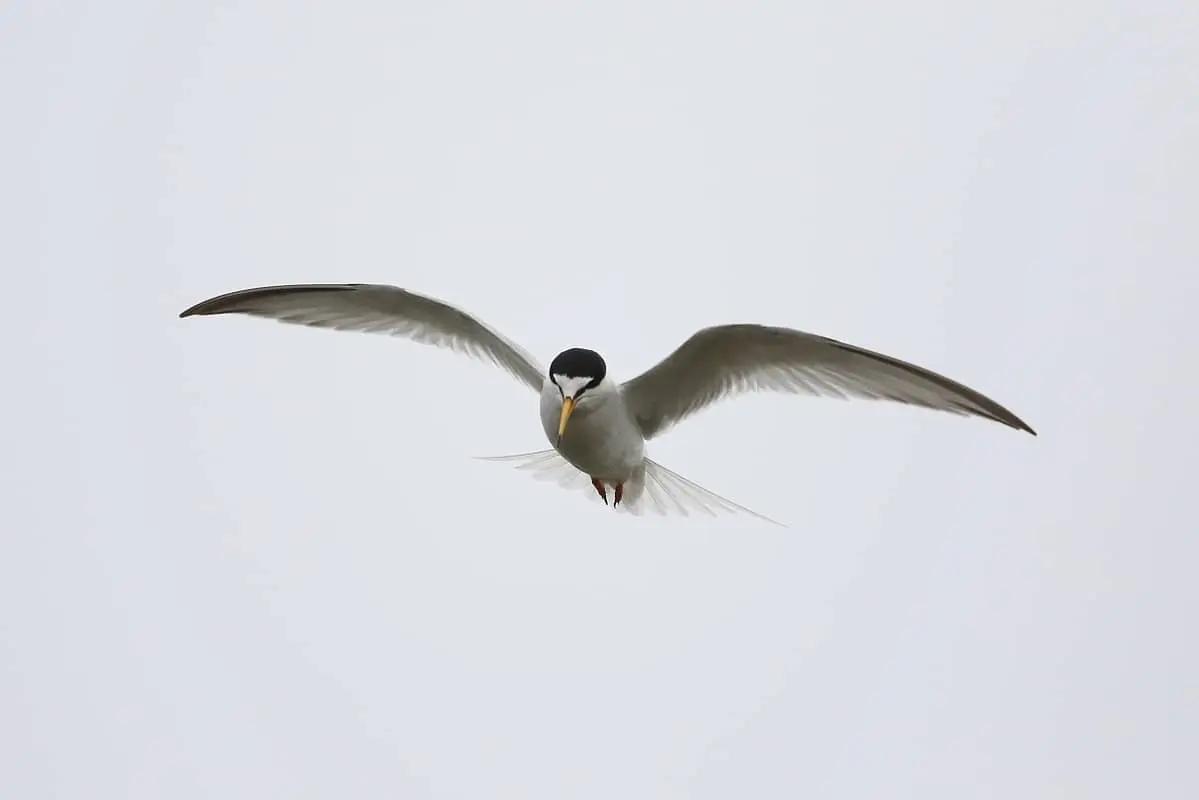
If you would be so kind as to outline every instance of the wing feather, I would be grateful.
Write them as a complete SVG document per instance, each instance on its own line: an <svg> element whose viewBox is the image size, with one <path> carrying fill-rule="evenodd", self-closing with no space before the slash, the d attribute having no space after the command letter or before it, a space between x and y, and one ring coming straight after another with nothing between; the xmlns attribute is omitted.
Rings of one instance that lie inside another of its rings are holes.
<svg viewBox="0 0 1199 800"><path fill-rule="evenodd" d="M688 416L727 396L762 390L843 398L861 398L893 401L957 414L983 417L1035 435L1035 431L1013 413L977 391L924 368L836 340L786 328L741 324L706 328L693 335L663 361L620 387L643 434L649 440Z"/></svg>
<svg viewBox="0 0 1199 800"><path fill-rule="evenodd" d="M448 349L492 363L504 369L536 391L542 388L544 369L529 353L471 315L444 302L394 286L373 284L302 284L252 288L221 295L201 302L181 313L181 317L235 313L274 319L281 322L320 328L389 334Z"/></svg>

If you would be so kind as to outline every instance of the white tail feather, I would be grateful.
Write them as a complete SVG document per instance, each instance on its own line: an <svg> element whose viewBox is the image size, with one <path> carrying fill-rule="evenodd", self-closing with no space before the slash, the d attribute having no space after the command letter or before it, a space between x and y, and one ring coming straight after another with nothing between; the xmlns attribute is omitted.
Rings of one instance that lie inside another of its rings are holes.
<svg viewBox="0 0 1199 800"><path fill-rule="evenodd" d="M747 514L776 525L781 523L721 496L709 490L650 459L646 458L643 465L624 485L622 502L617 508L638 517L647 512L663 515L687 516L694 512L715 516L722 514ZM519 470L530 472L535 479L553 482L564 488L583 491L594 501L601 502L601 498L592 486L590 477L578 470L553 449L525 453L477 458L486 461L511 463Z"/></svg>
<svg viewBox="0 0 1199 800"><path fill-rule="evenodd" d="M602 504L602 500L591 484L590 478L575 468L553 449L499 456L476 457L476 460L512 463L516 469L527 472L536 480L552 482L563 488L570 490L583 490L595 502Z"/></svg>

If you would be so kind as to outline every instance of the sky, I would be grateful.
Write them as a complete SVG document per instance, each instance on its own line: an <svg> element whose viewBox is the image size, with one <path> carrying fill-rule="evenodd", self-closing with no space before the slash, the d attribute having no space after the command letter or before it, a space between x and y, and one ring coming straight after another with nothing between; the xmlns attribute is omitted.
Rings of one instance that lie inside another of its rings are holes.
<svg viewBox="0 0 1199 800"><path fill-rule="evenodd" d="M1194 619L1199 530L1189 487L1199 440L1196 303L1199 299L1199 16L1182 1L817 3L605 2L44 2L0 7L0 256L6 282L0 548L0 796L15 798L922 798L1186 798L1199 796L1199 658ZM823 334L923 365L991 395L1038 430L1036 439L984 420L871 402L755 394L715 405L650 444L658 462L789 527L738 517L629 517L503 465L471 458L545 448L534 395L497 368L395 338L299 328L245 317L178 319L190 304L236 288L302 282L386 282L442 298L473 312L546 362L570 345L600 350L615 380L636 376L704 325L753 321Z"/></svg>

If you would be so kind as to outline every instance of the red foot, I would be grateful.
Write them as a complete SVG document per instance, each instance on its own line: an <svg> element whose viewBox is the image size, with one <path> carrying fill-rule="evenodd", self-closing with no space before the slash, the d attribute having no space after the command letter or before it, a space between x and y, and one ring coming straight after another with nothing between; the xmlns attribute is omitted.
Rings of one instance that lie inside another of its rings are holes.
<svg viewBox="0 0 1199 800"><path fill-rule="evenodd" d="M592 477L592 484L601 498L602 498L606 506L608 503L607 493L603 482L596 478ZM617 487L617 502L619 502L620 491L620 487Z"/></svg>
<svg viewBox="0 0 1199 800"><path fill-rule="evenodd" d="M608 500L605 484L600 479L592 477L591 481L593 486L599 495L604 501L607 506ZM623 496L623 483L617 483L614 488L614 500L612 504L614 508L621 503Z"/></svg>

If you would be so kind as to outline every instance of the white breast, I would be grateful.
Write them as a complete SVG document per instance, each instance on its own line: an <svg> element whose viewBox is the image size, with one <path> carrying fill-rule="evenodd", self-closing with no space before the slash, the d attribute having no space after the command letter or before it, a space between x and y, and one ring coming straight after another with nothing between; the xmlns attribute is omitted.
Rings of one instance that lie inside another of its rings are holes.
<svg viewBox="0 0 1199 800"><path fill-rule="evenodd" d="M629 414L616 386L608 384L585 393L571 417L561 441L556 441L562 402L558 388L548 380L541 391L540 412L544 430L548 440L567 461L589 476L613 483L621 483L629 479L644 460L644 440Z"/></svg>

